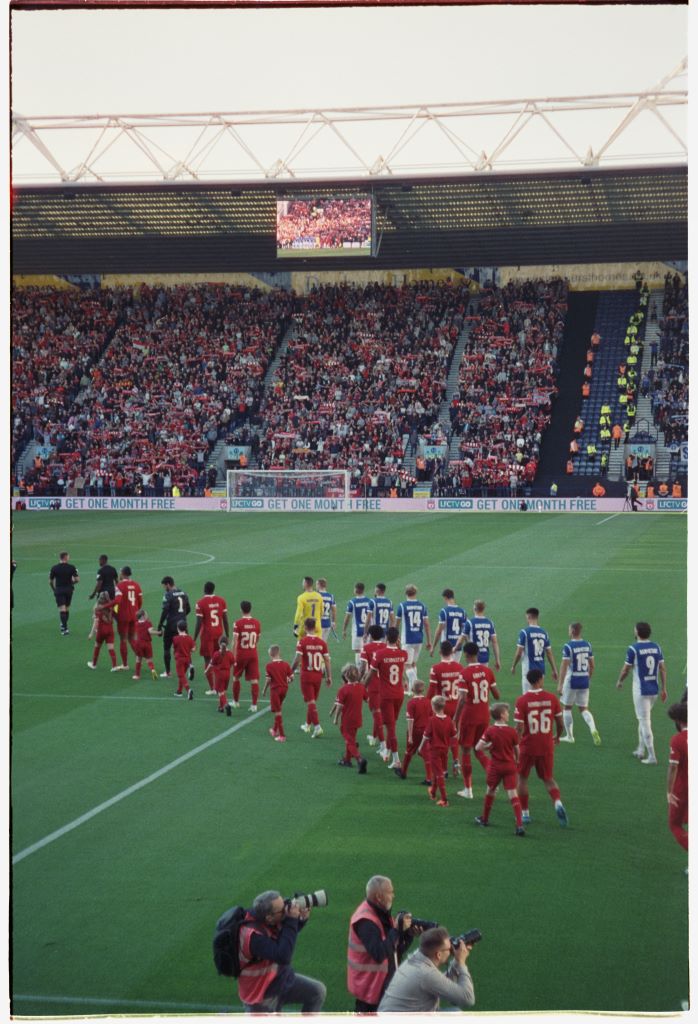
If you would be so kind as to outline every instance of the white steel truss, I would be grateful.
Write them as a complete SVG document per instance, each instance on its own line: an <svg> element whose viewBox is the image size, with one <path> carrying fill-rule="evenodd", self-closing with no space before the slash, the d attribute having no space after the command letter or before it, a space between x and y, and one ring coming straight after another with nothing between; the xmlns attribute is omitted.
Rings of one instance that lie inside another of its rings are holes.
<svg viewBox="0 0 698 1024"><path fill-rule="evenodd" d="M158 114L130 114L29 117L12 114L13 184L246 181L378 178L389 176L433 175L687 163L687 57L653 88L640 92L457 103L293 110Z"/></svg>

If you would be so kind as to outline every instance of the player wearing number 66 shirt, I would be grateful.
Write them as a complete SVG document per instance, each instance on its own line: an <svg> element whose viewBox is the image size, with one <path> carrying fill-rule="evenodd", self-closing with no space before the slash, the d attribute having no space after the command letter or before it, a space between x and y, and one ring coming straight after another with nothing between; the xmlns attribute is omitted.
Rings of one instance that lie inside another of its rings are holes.
<svg viewBox="0 0 698 1024"><path fill-rule="evenodd" d="M539 624L539 610L534 607L526 609L527 626L520 630L511 670L513 675L519 661L522 660L522 690L525 694L530 688L527 679L528 672L532 669L540 670L542 678L545 674L545 658L549 660L551 667L553 680L557 681L557 669L548 634Z"/></svg>
<svg viewBox="0 0 698 1024"><path fill-rule="evenodd" d="M195 606L196 623L194 636L194 640L200 639L199 653L204 660L206 670L213 656L217 652L220 638L229 635L229 628L226 602L224 598L215 594L215 584L209 581L204 584L204 594L197 602Z"/></svg>
<svg viewBox="0 0 698 1024"><path fill-rule="evenodd" d="M473 799L471 749L475 747L489 725L489 702L490 694L499 700L499 694L493 671L486 665L479 663L479 647L476 642L470 641L464 645L466 664L462 668L463 677L458 689L458 702L454 716L454 720L459 729L460 763L464 787L457 795L467 799ZM476 750L476 756L486 773L490 760L484 752Z"/></svg>
<svg viewBox="0 0 698 1024"><path fill-rule="evenodd" d="M314 739L324 733L320 724L317 709L317 702L324 672L328 688L332 685L330 656L327 642L316 634L317 623L315 619L309 618L304 621L304 635L299 638L296 648L296 653L291 668L293 673L300 665L300 685L303 698L306 705L306 720L300 727L303 732L310 733Z"/></svg>
<svg viewBox="0 0 698 1024"><path fill-rule="evenodd" d="M530 821L529 810L528 776L534 766L537 774L541 778L554 804L556 814L561 826L566 826L568 822L567 814L561 800L561 794L553 775L554 743L559 741L564 731L561 705L556 695L542 689L543 675L537 668L528 671L529 690L516 700L514 720L520 740L519 773L518 791L524 824Z"/></svg>
<svg viewBox="0 0 698 1024"><path fill-rule="evenodd" d="M259 621L251 616L252 604L248 601L241 601L240 606L243 616L233 623L233 652L234 658L233 681L233 699L235 703L239 702L240 686L240 680L244 672L246 681L251 683L251 699L250 712L256 712L259 695L259 682L260 676L258 654L258 643L261 632L261 625Z"/></svg>

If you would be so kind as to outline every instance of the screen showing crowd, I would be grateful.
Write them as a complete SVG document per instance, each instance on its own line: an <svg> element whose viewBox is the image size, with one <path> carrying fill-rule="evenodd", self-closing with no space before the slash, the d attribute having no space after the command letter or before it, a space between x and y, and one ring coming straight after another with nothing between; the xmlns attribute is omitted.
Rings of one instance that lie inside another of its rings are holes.
<svg viewBox="0 0 698 1024"><path fill-rule="evenodd" d="M372 255L372 201L369 196L357 197L313 197L277 200L277 257L320 255L355 255L359 256Z"/></svg>

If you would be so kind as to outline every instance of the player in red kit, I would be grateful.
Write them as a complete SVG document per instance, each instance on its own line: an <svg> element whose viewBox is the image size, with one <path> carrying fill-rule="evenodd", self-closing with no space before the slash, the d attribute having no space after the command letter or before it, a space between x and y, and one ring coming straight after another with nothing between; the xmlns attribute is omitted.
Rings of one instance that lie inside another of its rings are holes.
<svg viewBox="0 0 698 1024"><path fill-rule="evenodd" d="M352 759L356 760L359 774L365 774L367 769L367 761L361 754L356 739L356 735L362 724L363 703L367 698L367 692L360 680L359 670L355 665L346 664L341 673L342 685L337 693L330 717L336 722L340 719L340 729L345 742L345 756L337 762L341 766L351 767Z"/></svg>
<svg viewBox="0 0 698 1024"><path fill-rule="evenodd" d="M275 741L286 742L282 716L282 706L290 684L293 678L293 672L289 663L281 659L279 645L271 645L268 651L270 660L265 667L265 684L262 696L266 695L268 689L270 689L270 701L271 711L275 715L274 726L268 730Z"/></svg>
<svg viewBox="0 0 698 1024"><path fill-rule="evenodd" d="M372 677L371 682L367 687L367 697L369 709L372 715L373 725L372 732L367 737L370 746L374 746L378 741L380 756L387 752L381 709L381 698L380 681L377 675ZM368 632L369 640L365 642L360 654L360 659L362 674L362 682L366 683L375 653L385 647L384 630L380 625L374 624L369 627Z"/></svg>
<svg viewBox="0 0 698 1024"><path fill-rule="evenodd" d="M218 643L218 648L211 658L206 670L206 676L212 689L218 696L219 701L218 712L231 716L231 707L227 698L227 691L231 673L234 663L234 657L233 652L229 650L227 636L220 636ZM233 707L239 707L238 702L233 702Z"/></svg>
<svg viewBox="0 0 698 1024"><path fill-rule="evenodd" d="M427 696L430 700L433 696L442 696L446 699L445 712L453 721L458 703L459 689L463 680L464 669L455 658L453 645L449 641L445 641L440 644L441 661L431 667ZM458 742L456 733L451 749L454 771L456 775L460 770L458 758Z"/></svg>
<svg viewBox="0 0 698 1024"><path fill-rule="evenodd" d="M566 811L562 803L559 789L553 775L554 743L558 742L565 730L561 705L556 695L542 689L544 674L538 669L530 669L525 677L531 689L516 700L515 721L520 741L520 751L518 791L523 811L523 819L526 824L530 821L529 809L528 778L531 768L535 767L537 775L541 778L554 804L555 811L561 826L569 824ZM556 736L552 733L554 724L556 728Z"/></svg>
<svg viewBox="0 0 698 1024"><path fill-rule="evenodd" d="M370 687L373 678L376 674L380 680L381 706L382 721L387 733L387 752L381 755L385 762L392 753L390 768L400 767L396 730L396 723L404 698L404 671L409 659L408 652L399 647L399 630L395 627L389 627L386 634L386 646L373 655L373 664L366 679L366 687Z"/></svg>
<svg viewBox="0 0 698 1024"><path fill-rule="evenodd" d="M220 637L229 635L229 628L226 602L224 598L215 594L215 584L209 581L204 584L204 594L197 602L195 606L196 623L194 637L195 642L199 638L199 652L204 660L205 671L211 659L218 649L218 644ZM207 694L215 693L215 690L208 690Z"/></svg>
<svg viewBox="0 0 698 1024"><path fill-rule="evenodd" d="M248 601L241 601L240 606L243 616L233 624L233 651L235 658L235 663L233 673L233 696L234 702L238 702L240 693L240 680L244 672L245 680L251 683L251 699L250 712L256 712L259 695L259 683L260 677L258 653L258 643L261 632L261 625L259 621L251 616L252 604Z"/></svg>
<svg viewBox="0 0 698 1024"><path fill-rule="evenodd" d="M430 798L435 801L438 788L440 796L437 805L443 807L449 806L445 787L445 774L448 762L448 754L457 733L452 719L445 712L446 698L438 695L431 698L432 714L428 722L420 744L420 752L428 742L430 751L430 764L432 784L428 791Z"/></svg>
<svg viewBox="0 0 698 1024"><path fill-rule="evenodd" d="M92 660L86 663L91 670L96 668L99 652L102 644L106 643L112 666L111 672L119 670L117 666L114 645L113 612L114 601L110 599L108 592L102 590L93 609L93 623L88 639L95 638Z"/></svg>
<svg viewBox="0 0 698 1024"><path fill-rule="evenodd" d="M457 794L463 798L472 799L472 770L471 751L488 727L489 721L489 700L490 694L499 700L499 694L493 672L487 665L478 663L479 647L473 642L469 642L464 645L466 663L463 667L463 679L459 688L459 699L454 718L459 731L460 761L464 788ZM476 755L486 773L490 759L480 750Z"/></svg>
<svg viewBox="0 0 698 1024"><path fill-rule="evenodd" d="M293 672L300 666L300 682L301 690L306 706L306 721L299 726L303 732L310 733L313 739L323 735L323 730L320 724L317 709L317 703L323 676L326 675L326 683L328 687L332 686L330 657L327 642L320 636L315 635L316 621L313 617L304 620L305 633L298 641L294 660L291 667Z"/></svg>
<svg viewBox="0 0 698 1024"><path fill-rule="evenodd" d="M128 670L128 643L132 648L135 654L136 622L136 616L142 605L142 590L140 585L131 578L131 570L130 566L124 566L120 571L115 593L116 604L114 609L119 637L119 651L121 659L121 670Z"/></svg>
<svg viewBox="0 0 698 1024"><path fill-rule="evenodd" d="M136 614L134 644L134 649L136 656L136 661L133 679L139 681L142 662L145 659L153 679L158 679L153 660L152 641L152 635L157 634L157 630L154 627L145 610L141 608Z"/></svg>
<svg viewBox="0 0 698 1024"><path fill-rule="evenodd" d="M177 633L173 638L172 644L175 654L175 663L178 682L178 689L173 696L182 696L185 691L188 699L192 701L194 694L188 682L187 675L191 680L193 668L191 660L192 653L195 649L195 643L192 637L187 633L186 622L182 619L177 625Z"/></svg>
<svg viewBox="0 0 698 1024"><path fill-rule="evenodd" d="M670 830L679 844L688 851L688 835L683 826L688 824L688 745L687 704L682 702L672 705L668 710L668 715L674 721L677 731L672 737L670 743L669 765L667 777L667 794L669 825Z"/></svg>
<svg viewBox="0 0 698 1024"><path fill-rule="evenodd" d="M423 735L432 713L431 702L425 695L425 682L418 679L413 684L413 696L408 702L406 709L407 737L406 750L401 767L394 770L401 779L406 779L409 765L415 754L419 752L424 762L425 772L424 784L431 785L430 773L429 748L428 744L420 750Z"/></svg>
<svg viewBox="0 0 698 1024"><path fill-rule="evenodd" d="M490 761L486 775L487 786L482 815L474 819L478 825L487 826L497 787L502 780L514 812L517 836L524 836L521 804L517 791L517 764L519 751L517 730L509 726L509 704L499 703L492 706L491 713L493 724L488 727L476 745L476 752L486 750L490 752Z"/></svg>

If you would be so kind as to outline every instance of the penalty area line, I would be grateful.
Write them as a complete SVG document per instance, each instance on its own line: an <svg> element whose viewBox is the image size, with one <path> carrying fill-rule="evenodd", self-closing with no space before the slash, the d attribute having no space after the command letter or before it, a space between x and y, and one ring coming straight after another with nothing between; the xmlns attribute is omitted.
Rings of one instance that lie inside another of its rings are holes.
<svg viewBox="0 0 698 1024"><path fill-rule="evenodd" d="M194 757L230 736L267 712L266 707L216 736L177 758L138 782L98 805L72 821L27 847L12 857L12 864L14 865L72 831L101 813L154 782Z"/></svg>

